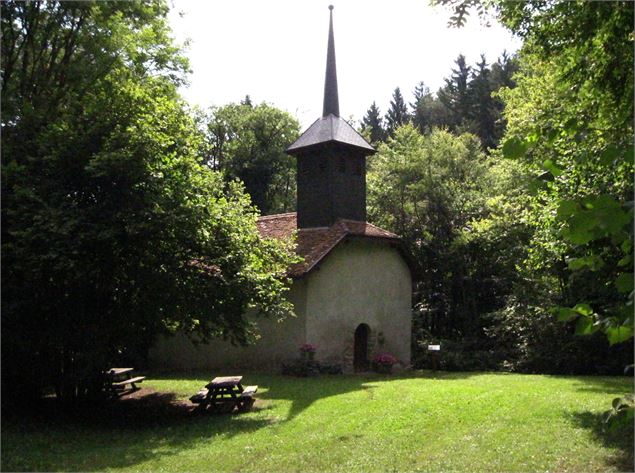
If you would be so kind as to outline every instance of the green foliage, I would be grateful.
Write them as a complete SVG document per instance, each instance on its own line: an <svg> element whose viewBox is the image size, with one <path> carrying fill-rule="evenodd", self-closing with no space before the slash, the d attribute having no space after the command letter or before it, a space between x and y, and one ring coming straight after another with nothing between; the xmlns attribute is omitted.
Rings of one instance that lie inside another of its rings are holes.
<svg viewBox="0 0 635 473"><path fill-rule="evenodd" d="M444 338L478 337L482 330L480 315L500 307L516 278L515 263L524 257L523 241L527 239L526 226L517 218L523 207L512 199L523 190L517 183L521 181L522 171L519 166L505 162L498 165L491 165L482 154L479 140L473 135L465 134L457 137L446 131L436 130L424 137L410 124L397 129L394 138L379 147L377 155L372 159L368 176L369 192L369 217L372 221L401 235L413 262L415 285L415 340L427 333ZM511 198L507 201L502 197L506 194Z"/></svg>
<svg viewBox="0 0 635 473"><path fill-rule="evenodd" d="M440 128L449 127L453 120L451 111L436 97L432 94L427 86L421 81L414 90L414 101L411 105L413 110L412 117L412 122L422 134L428 134L435 128Z"/></svg>
<svg viewBox="0 0 635 473"><path fill-rule="evenodd" d="M393 136L398 127L407 123L410 121L410 117L407 106L399 87L397 87L393 92L389 110L388 111L385 118L386 126L386 132L388 136Z"/></svg>
<svg viewBox="0 0 635 473"><path fill-rule="evenodd" d="M523 372L542 373L611 374L623 374L624 363L633 357L632 347L625 345L611 347L604 334L598 333L594 327L579 323L588 319L580 314L589 314L590 307L581 303L571 308L561 308L558 312L558 320L545 306L549 305L552 296L548 285L539 289L527 283L524 294L517 288L513 291L520 294L511 294L503 307L485 316L490 320L485 332L488 338L480 343L495 350L499 358L498 369Z"/></svg>
<svg viewBox="0 0 635 473"><path fill-rule="evenodd" d="M368 176L369 192L369 219L402 236L414 268L414 319L413 350L415 363L425 362L427 341L440 338L447 347L444 368L462 370L499 369L517 371L563 373L620 373L624 364L633 354L628 348L611 349L604 339L581 340L575 335L590 334L604 327L616 338L626 336L625 330L595 324L597 315L590 304L580 303L561 309L561 318L571 323L559 325L547 309L561 303L560 292L567 268L563 261L545 271L545 254L560 252L559 247L553 243L554 232L536 220L526 183L531 179L531 166L517 160L502 160L497 153L488 158L481 152L479 140L472 135L455 136L448 132L437 130L423 137L412 125L397 128L394 138L379 146L377 155L372 158ZM568 263L599 271L609 271L602 260L585 254ZM557 210L552 206L549 214L555 223ZM590 296L599 290L584 288Z"/></svg>
<svg viewBox="0 0 635 473"><path fill-rule="evenodd" d="M382 120L379 109L373 101L361 123L362 129L362 133L368 136L369 141L372 143L377 143L385 140L386 131L384 130Z"/></svg>
<svg viewBox="0 0 635 473"><path fill-rule="evenodd" d="M635 395L631 393L619 398L613 400L611 409L607 412L606 421L612 429L620 429L618 428L632 429L635 413Z"/></svg>
<svg viewBox="0 0 635 473"><path fill-rule="evenodd" d="M552 278L559 283L552 288L549 299L561 306L556 312L563 321L577 320L576 334L590 334L602 329L612 345L628 340L633 336L633 275L628 269L633 263L633 30L633 2L550 2L536 1L518 2L503 0L487 5L477 13L482 16L488 8L499 16L501 21L525 41L520 56L521 71L514 77L518 87L500 93L506 104L505 115L509 125L502 150L505 157L525 160L535 176L530 220L536 229L529 250L530 257L523 268L534 283ZM474 3L468 0L443 0L439 2L454 9L453 23L460 26Z"/></svg>
<svg viewBox="0 0 635 473"><path fill-rule="evenodd" d="M472 71L471 67L467 65L465 56L460 54L455 61L457 69L453 69L450 77L445 79L445 86L440 89L438 93L439 100L452 112L454 121L449 125L455 130L460 124L469 114L472 97L468 85Z"/></svg>
<svg viewBox="0 0 635 473"><path fill-rule="evenodd" d="M189 114L175 92L187 65L169 39L166 20L167 6L162 2L127 2L39 3L3 2L2 7L3 56L8 58L3 70L2 109L2 264L3 287L2 310L3 388L14 394L36 396L43 385L55 384L60 396L70 397L99 391L101 370L114 363L142 363L143 354L158 333L180 329L202 338L223 336L241 344L248 342L252 325L242 316L249 307L259 307L264 315L283 316L290 307L284 300L286 268L291 258L288 249L270 241L260 241L255 222L257 215L239 184L226 185L219 174L199 165L197 154L202 138Z"/></svg>
<svg viewBox="0 0 635 473"><path fill-rule="evenodd" d="M250 99L238 104L230 104L212 109L202 119L206 134L206 142L203 153L204 161L213 169L222 171L227 181L238 179L242 181L254 204L264 215L295 210L296 191L295 162L294 158L285 153L285 149L299 137L299 122L289 114L266 103L254 106Z"/></svg>
<svg viewBox="0 0 635 473"><path fill-rule="evenodd" d="M633 223L632 195L633 167L632 161L633 139L632 36L633 4L620 2L609 4L594 2L545 5L534 1L517 4L503 2L500 7L501 18L525 39L516 89L500 93L508 105L505 112L509 125L503 151L505 157L522 160L528 163L536 177L531 208L532 219L537 230L531 246L534 256L528 260L527 268L533 279L540 278L545 271L555 275L560 282L559 291L554 291L554 302L561 307L557 313L562 320L578 319L577 334L589 334L602 329L612 345L629 340L633 333L632 257ZM590 309L581 313L579 301Z"/></svg>
<svg viewBox="0 0 635 473"><path fill-rule="evenodd" d="M504 131L505 121L502 116L503 104L497 93L501 87L513 87L514 83L511 77L516 68L516 60L504 52L495 64L488 65L483 54L475 67L468 66L465 57L461 55L456 59L457 69L453 69L450 77L445 79L445 84L434 96L422 82L415 88L414 95L415 100L411 105L413 110L412 121L423 134L429 133L434 128L446 128L455 133L471 132L480 138L483 149L487 151L496 148Z"/></svg>
<svg viewBox="0 0 635 473"><path fill-rule="evenodd" d="M496 147L504 131L505 121L502 115L503 103L497 92L503 87L512 88L515 84L512 77L517 67L516 59L503 52L495 64L488 65L483 54L480 62L474 67L468 66L465 58L462 54L456 59L457 69L452 70L451 76L445 79L445 85L433 94L423 82L419 82L413 91L414 101L410 103L410 113L399 88L394 91L389 110L385 117L385 127L374 101L361 123L361 130L374 143L385 142L388 137L393 137L396 128L406 123L411 123L423 134L429 134L436 128L447 129L457 134L467 132L475 134L480 138L482 147L486 152Z"/></svg>

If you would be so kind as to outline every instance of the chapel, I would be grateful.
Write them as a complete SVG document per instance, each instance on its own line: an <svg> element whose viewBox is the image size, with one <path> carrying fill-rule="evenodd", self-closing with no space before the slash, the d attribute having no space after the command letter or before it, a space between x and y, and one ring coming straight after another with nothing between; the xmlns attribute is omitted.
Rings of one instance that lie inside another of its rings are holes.
<svg viewBox="0 0 635 473"><path fill-rule="evenodd" d="M309 343L316 348L315 359L324 363L340 365L345 372L367 370L374 355L389 352L404 366L410 365L412 284L410 270L402 251L399 236L366 222L366 158L376 151L353 127L340 117L333 26L333 6L330 11L323 113L286 151L297 160L297 212L265 216L258 219L258 230L263 238L295 239L296 251L304 260L289 268L289 275L293 280L288 296L294 307L296 317L288 317L282 321L258 319L260 337L254 345L240 348L219 340L205 344L193 344L184 335L162 340L150 353L150 363L158 369L204 369L257 368L274 370L298 357L300 347Z"/></svg>

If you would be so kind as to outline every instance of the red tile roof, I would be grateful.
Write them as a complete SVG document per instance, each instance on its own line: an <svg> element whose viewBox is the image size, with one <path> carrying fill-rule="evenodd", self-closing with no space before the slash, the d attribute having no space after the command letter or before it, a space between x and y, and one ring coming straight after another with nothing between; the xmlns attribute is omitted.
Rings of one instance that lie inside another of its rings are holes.
<svg viewBox="0 0 635 473"><path fill-rule="evenodd" d="M303 229L298 230L296 213L282 214L260 217L257 223L261 236L266 238L291 239L297 230L296 244L296 253L304 258L303 262L291 266L289 273L291 277L300 277L309 272L339 243L348 237L359 237L385 239L399 242L399 237L394 234L366 222L339 219L330 227Z"/></svg>

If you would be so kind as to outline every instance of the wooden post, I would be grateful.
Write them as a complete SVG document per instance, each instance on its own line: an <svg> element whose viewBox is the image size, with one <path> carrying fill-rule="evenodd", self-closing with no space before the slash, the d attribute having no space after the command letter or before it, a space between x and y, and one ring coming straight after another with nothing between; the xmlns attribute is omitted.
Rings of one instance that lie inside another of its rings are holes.
<svg viewBox="0 0 635 473"><path fill-rule="evenodd" d="M432 371L436 372L438 368L438 364L440 353L440 345L428 345L428 352L432 367Z"/></svg>

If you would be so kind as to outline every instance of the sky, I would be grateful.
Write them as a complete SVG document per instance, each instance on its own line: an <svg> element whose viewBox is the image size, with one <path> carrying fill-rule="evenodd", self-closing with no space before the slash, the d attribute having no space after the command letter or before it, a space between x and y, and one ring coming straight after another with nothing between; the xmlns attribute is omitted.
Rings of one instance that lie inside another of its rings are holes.
<svg viewBox="0 0 635 473"><path fill-rule="evenodd" d="M169 19L176 42L190 41L186 53L193 71L189 79L189 85L180 91L190 103L205 107L241 101L248 93L255 103L266 102L289 112L300 120L303 130L321 116L323 95L329 15L328 4L334 4L334 31L341 117L357 121L362 119L372 102L376 102L382 114L386 112L394 89L399 86L406 100L411 101L414 87L422 80L433 92L443 85L443 78L449 76L457 55L464 54L469 64L475 64L484 52L489 63L494 62L505 49L509 54L520 48L520 41L499 25L483 26L475 16L461 29L447 27L450 12L442 6L431 7L428 0L290 0L257 1L253 0L173 0Z"/></svg>

